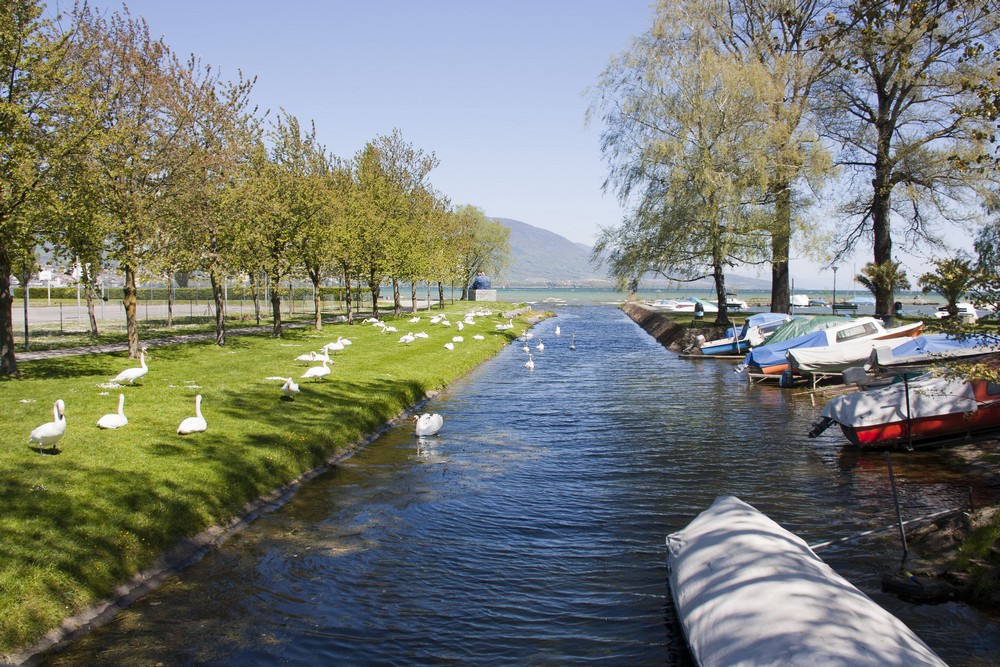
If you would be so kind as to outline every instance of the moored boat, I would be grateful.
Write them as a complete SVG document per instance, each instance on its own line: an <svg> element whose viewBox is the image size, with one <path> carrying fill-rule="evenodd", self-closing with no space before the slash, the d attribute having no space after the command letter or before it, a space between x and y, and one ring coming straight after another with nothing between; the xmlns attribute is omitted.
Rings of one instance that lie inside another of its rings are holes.
<svg viewBox="0 0 1000 667"><path fill-rule="evenodd" d="M827 374L839 373L850 367L863 365L877 347L892 350L907 343L910 339L919 335L923 328L923 323L919 322L899 328L904 330L899 336L887 338L865 338L840 342L826 346L789 349L786 354L792 374L808 377Z"/></svg>
<svg viewBox="0 0 1000 667"><path fill-rule="evenodd" d="M923 327L923 322L909 324L888 330L881 321L873 317L847 318L832 317L823 319L824 328L796 337L775 341L780 331L764 344L750 351L742 365L748 372L769 375L779 375L790 367L787 356L789 349L834 346L854 341L865 340L882 340L896 338L907 338L919 335Z"/></svg>
<svg viewBox="0 0 1000 667"><path fill-rule="evenodd" d="M726 337L710 341L703 342L698 346L702 354L711 356L744 354L751 348L762 343L778 329L792 319L790 315L782 313L757 313L747 318L739 332L729 329Z"/></svg>
<svg viewBox="0 0 1000 667"><path fill-rule="evenodd" d="M877 346L870 354L865 366L866 370L878 374L901 369L926 368L932 365L948 362L965 361L1000 352L1000 344L994 336L978 335L957 337L943 333L931 333L918 336L890 349Z"/></svg>
<svg viewBox="0 0 1000 667"><path fill-rule="evenodd" d="M703 312L718 312L717 304L694 297L688 297L683 299L670 299L654 301L650 305L658 309L670 312L695 312L697 304L701 304Z"/></svg>
<svg viewBox="0 0 1000 667"><path fill-rule="evenodd" d="M701 666L746 665L807 665L898 666L946 664L915 633L823 562L801 538L785 529L753 507L733 496L722 496L683 529L667 537L670 585L679 621L695 661Z"/></svg>
<svg viewBox="0 0 1000 667"><path fill-rule="evenodd" d="M848 441L855 446L869 449L926 448L1000 432L1000 383L982 379L969 380L926 373L916 378L881 387L838 396L827 402L808 435L815 438L833 423L838 424ZM994 356L989 365L1000 368L1000 358Z"/></svg>

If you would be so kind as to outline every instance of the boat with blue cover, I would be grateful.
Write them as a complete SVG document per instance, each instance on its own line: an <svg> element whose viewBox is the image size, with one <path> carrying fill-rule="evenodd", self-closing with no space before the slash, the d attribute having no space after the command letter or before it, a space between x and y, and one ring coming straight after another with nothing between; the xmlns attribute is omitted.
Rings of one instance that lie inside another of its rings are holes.
<svg viewBox="0 0 1000 667"><path fill-rule="evenodd" d="M699 348L702 354L710 356L729 355L737 355L746 353L749 349L762 343L773 333L791 320L792 316L782 313L767 312L754 314L746 319L742 327L738 332L733 328L728 329L725 337L711 341L700 342Z"/></svg>

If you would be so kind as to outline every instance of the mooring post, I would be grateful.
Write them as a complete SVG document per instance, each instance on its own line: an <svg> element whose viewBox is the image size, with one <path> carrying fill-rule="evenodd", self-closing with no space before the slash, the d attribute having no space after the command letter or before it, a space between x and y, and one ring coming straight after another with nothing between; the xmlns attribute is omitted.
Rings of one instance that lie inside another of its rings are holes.
<svg viewBox="0 0 1000 667"><path fill-rule="evenodd" d="M908 554L908 549L906 541L904 524L902 519L898 496L891 459L890 451L886 451L886 458L888 470L892 491L895 509L903 551L902 563L900 567L901 571L905 570Z"/></svg>

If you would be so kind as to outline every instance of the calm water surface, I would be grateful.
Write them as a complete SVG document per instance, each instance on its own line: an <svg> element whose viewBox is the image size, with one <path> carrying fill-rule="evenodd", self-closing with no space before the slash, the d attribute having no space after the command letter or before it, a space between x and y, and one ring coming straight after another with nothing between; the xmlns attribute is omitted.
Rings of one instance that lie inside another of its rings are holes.
<svg viewBox="0 0 1000 667"><path fill-rule="evenodd" d="M747 387L726 363L683 360L660 346L615 307L566 307L535 329L533 371L526 370L520 341L424 407L446 419L441 436L417 441L409 423L392 430L352 458L310 483L291 501L67 651L48 657L48 665L337 665L520 664L690 665L669 601L664 540L722 494L735 494L812 543L889 525L894 517L883 455L846 453L833 429L816 442L804 436L820 407L775 387ZM902 552L895 532L824 548L820 553L835 569L905 621L951 665L993 665L1000 652L1000 621L960 604L912 605L879 592L880 575L897 569ZM907 517L962 505L968 496L966 481L941 474L939 454L922 453L893 459Z"/></svg>

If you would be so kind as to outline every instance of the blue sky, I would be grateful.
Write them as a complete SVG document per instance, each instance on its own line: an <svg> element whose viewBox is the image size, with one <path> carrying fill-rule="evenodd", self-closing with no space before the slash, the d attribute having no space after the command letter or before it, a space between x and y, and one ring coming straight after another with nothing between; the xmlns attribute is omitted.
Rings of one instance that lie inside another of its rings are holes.
<svg viewBox="0 0 1000 667"><path fill-rule="evenodd" d="M616 226L623 213L613 195L601 193L606 170L599 151L599 127L585 128L584 115L590 100L584 91L595 82L613 54L626 49L632 37L648 29L652 11L647 0L409 0L291 0L279 3L269 0L132 0L126 3L133 15L145 17L154 35L162 34L179 56L195 54L233 80L239 70L258 77L253 100L263 109L284 109L306 123L314 119L321 142L335 155L350 158L370 140L399 128L406 141L440 158L440 165L429 177L434 186L454 203L479 205L489 216L513 218L591 246L600 226ZM121 9L121 1L91 0L99 9Z"/></svg>

